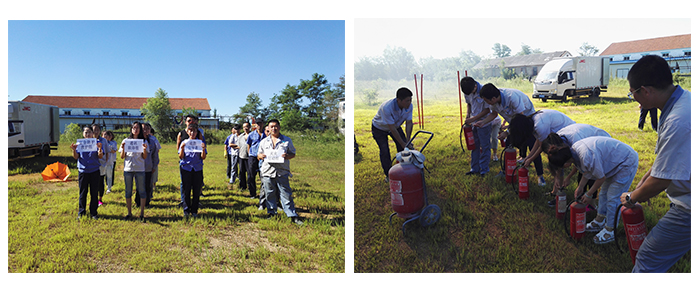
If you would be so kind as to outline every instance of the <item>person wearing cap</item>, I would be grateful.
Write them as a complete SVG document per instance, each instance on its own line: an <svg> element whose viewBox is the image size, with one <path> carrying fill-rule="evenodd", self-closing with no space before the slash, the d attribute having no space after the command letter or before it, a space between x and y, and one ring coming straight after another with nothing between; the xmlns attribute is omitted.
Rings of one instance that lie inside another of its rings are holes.
<svg viewBox="0 0 700 292"><path fill-rule="evenodd" d="M391 137L395 144L398 153L409 146L407 137L411 136L413 126L412 117L412 93L407 87L402 87L397 90L395 98L386 101L379 106L379 109L372 121L372 135L379 148L379 155L382 168L385 175L385 181L388 181L388 173L391 166L391 157L388 142L388 137ZM405 121L406 127L405 134L401 126Z"/></svg>
<svg viewBox="0 0 700 292"><path fill-rule="evenodd" d="M630 95L645 109L660 109L658 129L658 139L656 145L656 157L652 166L645 174L632 192L624 193L620 196L620 202L629 207L638 202L647 201L665 190L670 203L670 208L651 230L644 240L638 251L632 272L665 272L690 250L691 242L691 93L678 86L674 86L671 72L665 59L656 55L647 55L638 60L630 69L627 77L630 87Z"/></svg>

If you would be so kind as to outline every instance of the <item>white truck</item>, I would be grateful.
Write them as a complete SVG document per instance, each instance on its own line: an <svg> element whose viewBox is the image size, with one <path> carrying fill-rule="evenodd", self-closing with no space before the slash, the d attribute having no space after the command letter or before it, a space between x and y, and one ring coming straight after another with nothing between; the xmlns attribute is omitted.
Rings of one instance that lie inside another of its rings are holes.
<svg viewBox="0 0 700 292"><path fill-rule="evenodd" d="M536 78L533 84L533 98L538 98L545 102L549 99L560 99L565 102L568 97L576 97L586 95L593 97L598 97L601 92L606 92L609 81L609 69L610 57L588 56L582 56L580 57L557 58L550 61L543 66Z"/></svg>
<svg viewBox="0 0 700 292"><path fill-rule="evenodd" d="M51 149L57 149L58 143L60 139L59 116L59 108L55 106L19 101L8 101L8 150L9 158L37 155L45 157L49 156Z"/></svg>

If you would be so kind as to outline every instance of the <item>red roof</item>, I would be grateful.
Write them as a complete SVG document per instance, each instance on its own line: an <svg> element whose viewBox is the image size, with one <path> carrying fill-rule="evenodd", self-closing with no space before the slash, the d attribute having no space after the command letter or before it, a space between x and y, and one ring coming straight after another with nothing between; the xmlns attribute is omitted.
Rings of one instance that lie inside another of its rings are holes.
<svg viewBox="0 0 700 292"><path fill-rule="evenodd" d="M95 96L49 96L29 95L23 101L56 106L60 108L96 108L119 109L140 109L143 104L145 104L148 98L144 97L117 97ZM211 110L207 98L169 98L172 110L180 110L184 108L193 108L197 110Z"/></svg>
<svg viewBox="0 0 700 292"><path fill-rule="evenodd" d="M680 35L647 39L623 42L613 43L600 54L601 56L608 55L613 55L644 52L676 49L687 48L691 47L691 34L686 34L684 35Z"/></svg>

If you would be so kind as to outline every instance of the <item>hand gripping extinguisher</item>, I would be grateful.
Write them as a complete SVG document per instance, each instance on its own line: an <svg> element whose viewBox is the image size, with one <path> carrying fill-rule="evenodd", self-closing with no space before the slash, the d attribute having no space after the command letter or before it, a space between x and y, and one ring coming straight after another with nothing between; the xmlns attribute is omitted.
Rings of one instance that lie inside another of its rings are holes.
<svg viewBox="0 0 700 292"><path fill-rule="evenodd" d="M636 203L633 207L629 208L623 205L618 206L616 214L620 214L622 218L630 255L634 266L636 259L636 255L647 234L647 229L645 223L643 208L640 204ZM614 226L617 226L618 215L615 218ZM619 243L617 243L617 235L616 238L616 243L619 249ZM619 212L620 208L623 212ZM623 251L620 247L621 253Z"/></svg>
<svg viewBox="0 0 700 292"><path fill-rule="evenodd" d="M529 181L528 170L525 166L521 166L518 171L518 192L519 198L525 200L529 198Z"/></svg>
<svg viewBox="0 0 700 292"><path fill-rule="evenodd" d="M505 151L505 157L504 161L505 167L505 177L506 183L512 183L513 179L513 175L515 170L517 161L516 160L517 151L511 146L509 146Z"/></svg>

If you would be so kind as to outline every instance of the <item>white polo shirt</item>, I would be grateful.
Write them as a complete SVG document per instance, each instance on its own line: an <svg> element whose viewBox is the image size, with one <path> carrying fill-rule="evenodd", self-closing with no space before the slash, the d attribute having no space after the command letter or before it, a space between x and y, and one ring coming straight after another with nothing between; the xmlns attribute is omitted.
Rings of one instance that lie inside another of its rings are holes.
<svg viewBox="0 0 700 292"><path fill-rule="evenodd" d="M555 110L547 109L543 109L533 115L532 117L534 124L534 131L533 133L536 139L541 142L545 140L545 139L549 134L558 132L560 130L565 127L575 124L576 122L567 116L560 112Z"/></svg>
<svg viewBox="0 0 700 292"><path fill-rule="evenodd" d="M372 121L372 125L379 129L383 131L390 131L390 125L392 125L396 128L400 127L404 122L408 120L412 120L412 113L413 107L411 103L407 109L400 109L397 102L397 98L393 98L388 100L381 104L377 113Z"/></svg>

